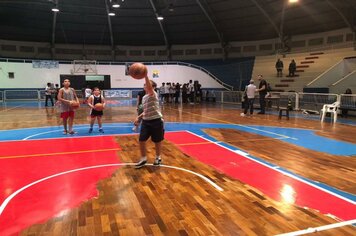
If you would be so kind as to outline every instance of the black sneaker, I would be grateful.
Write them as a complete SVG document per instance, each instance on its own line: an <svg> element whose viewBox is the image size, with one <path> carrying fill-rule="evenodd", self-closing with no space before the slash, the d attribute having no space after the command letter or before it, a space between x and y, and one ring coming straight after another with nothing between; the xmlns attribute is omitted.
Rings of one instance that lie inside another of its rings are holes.
<svg viewBox="0 0 356 236"><path fill-rule="evenodd" d="M141 159L136 165L135 163L135 168L138 169L143 167L143 165L144 167L147 162L147 159Z"/></svg>
<svg viewBox="0 0 356 236"><path fill-rule="evenodd" d="M159 156L159 158L155 158L154 163L152 164L157 165L161 165L162 160Z"/></svg>
<svg viewBox="0 0 356 236"><path fill-rule="evenodd" d="M104 131L101 127L98 131L101 133L104 133Z"/></svg>
<svg viewBox="0 0 356 236"><path fill-rule="evenodd" d="M90 128L88 132L88 133L92 133L93 132L93 128Z"/></svg>

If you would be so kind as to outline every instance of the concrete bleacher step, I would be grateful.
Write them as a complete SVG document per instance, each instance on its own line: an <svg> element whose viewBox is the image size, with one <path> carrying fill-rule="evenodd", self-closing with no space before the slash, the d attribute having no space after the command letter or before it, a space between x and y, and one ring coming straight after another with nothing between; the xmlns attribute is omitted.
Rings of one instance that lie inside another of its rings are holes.
<svg viewBox="0 0 356 236"><path fill-rule="evenodd" d="M301 75L298 74L296 74L293 76L286 75L286 77L299 77Z"/></svg>
<svg viewBox="0 0 356 236"><path fill-rule="evenodd" d="M311 56L316 55L323 55L325 53L323 52L313 52L315 53L310 53Z"/></svg>
<svg viewBox="0 0 356 236"><path fill-rule="evenodd" d="M318 59L320 58L317 56L313 56L311 57L305 57L305 60Z"/></svg>
<svg viewBox="0 0 356 236"><path fill-rule="evenodd" d="M281 79L280 82L294 82L294 79Z"/></svg>
<svg viewBox="0 0 356 236"><path fill-rule="evenodd" d="M303 64L311 64L315 62L316 61L303 61L299 63Z"/></svg>
<svg viewBox="0 0 356 236"><path fill-rule="evenodd" d="M311 66L307 65L297 65L296 68L309 68Z"/></svg>
<svg viewBox="0 0 356 236"><path fill-rule="evenodd" d="M301 73L299 72L304 72L306 70L297 70L294 72Z"/></svg>
<svg viewBox="0 0 356 236"><path fill-rule="evenodd" d="M275 87L289 87L289 84L276 84Z"/></svg>

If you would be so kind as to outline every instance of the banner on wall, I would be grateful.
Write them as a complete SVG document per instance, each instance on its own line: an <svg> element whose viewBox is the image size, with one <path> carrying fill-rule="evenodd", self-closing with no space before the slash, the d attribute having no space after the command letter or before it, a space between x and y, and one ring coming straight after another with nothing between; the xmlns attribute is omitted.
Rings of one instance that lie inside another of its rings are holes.
<svg viewBox="0 0 356 236"><path fill-rule="evenodd" d="M57 61L41 60L33 60L32 63L33 68L40 68L55 69L59 68L59 62Z"/></svg>
<svg viewBox="0 0 356 236"><path fill-rule="evenodd" d="M104 90L104 97L109 98L130 98L130 90Z"/></svg>
<svg viewBox="0 0 356 236"><path fill-rule="evenodd" d="M159 71L157 70L153 70L152 77L153 78L159 78Z"/></svg>

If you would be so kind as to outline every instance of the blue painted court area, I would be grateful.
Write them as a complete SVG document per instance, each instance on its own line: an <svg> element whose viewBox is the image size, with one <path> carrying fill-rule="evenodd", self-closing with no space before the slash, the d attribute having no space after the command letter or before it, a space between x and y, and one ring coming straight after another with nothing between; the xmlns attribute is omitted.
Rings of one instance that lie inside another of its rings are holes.
<svg viewBox="0 0 356 236"><path fill-rule="evenodd" d="M174 123L168 122L164 125L167 132L172 131L178 131L185 130L193 132L203 137L213 141L217 141L205 133L202 129L215 128L233 129L257 134L268 137L274 138L292 144L312 150L333 155L352 156L356 155L356 145L351 143L331 139L317 135L313 130L300 129L263 126L241 125L235 124L224 124L202 123ZM88 134L88 125L75 125L74 129L78 133L72 136L70 135L62 135L63 130L61 126L31 128L12 130L4 130L0 131L0 140L4 141L15 140L45 139L52 138L79 137L101 135L136 134L131 130L133 126L132 123L110 123L103 126L105 133L101 134L95 128L93 134Z"/></svg>

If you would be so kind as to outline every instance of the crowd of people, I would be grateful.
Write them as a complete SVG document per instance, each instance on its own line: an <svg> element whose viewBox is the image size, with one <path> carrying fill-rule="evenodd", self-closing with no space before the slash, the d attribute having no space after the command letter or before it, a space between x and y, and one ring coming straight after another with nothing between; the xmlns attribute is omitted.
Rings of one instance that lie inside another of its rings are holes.
<svg viewBox="0 0 356 236"><path fill-rule="evenodd" d="M189 83L182 84L176 83L169 83L171 82L164 83L160 86L159 91L160 96L163 103L178 103L181 95L183 97L181 98L183 103L200 103L202 100L202 88L201 84L197 81L194 81L190 80Z"/></svg>

